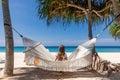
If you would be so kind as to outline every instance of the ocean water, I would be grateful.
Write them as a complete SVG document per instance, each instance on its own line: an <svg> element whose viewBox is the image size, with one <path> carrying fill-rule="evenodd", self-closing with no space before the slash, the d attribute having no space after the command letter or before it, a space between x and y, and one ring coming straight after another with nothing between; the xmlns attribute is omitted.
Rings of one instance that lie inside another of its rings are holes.
<svg viewBox="0 0 120 80"><path fill-rule="evenodd" d="M97 52L120 52L120 46L95 46ZM50 52L58 52L58 46L46 46L47 50L48 48ZM14 46L14 51L17 52L24 52L25 51L25 47L21 46L16 46L15 48ZM78 46L65 46L66 53L67 52L73 52L76 48ZM0 52L5 52L5 49L7 48L3 47L0 47Z"/></svg>

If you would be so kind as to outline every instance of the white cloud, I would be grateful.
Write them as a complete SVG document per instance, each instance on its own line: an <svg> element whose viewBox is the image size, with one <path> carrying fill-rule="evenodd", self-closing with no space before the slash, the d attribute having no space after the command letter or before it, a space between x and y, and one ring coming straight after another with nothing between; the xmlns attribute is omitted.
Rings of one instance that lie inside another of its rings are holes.
<svg viewBox="0 0 120 80"><path fill-rule="evenodd" d="M51 46L60 45L62 44L68 46L78 45L81 44L87 40L60 40L58 41L43 41L43 44Z"/></svg>
<svg viewBox="0 0 120 80"><path fill-rule="evenodd" d="M67 46L71 46L75 45L76 46L83 43L87 41L88 40L62 40L58 41L44 41L43 43L46 45L51 45L49 46L54 45L61 45L62 44ZM103 39L99 39L96 41L96 45L99 46L120 46L120 41L117 41L111 38L105 38Z"/></svg>
<svg viewBox="0 0 120 80"><path fill-rule="evenodd" d="M120 41L115 40L111 38L105 38L103 39L98 39L96 43L96 45L103 46L120 46Z"/></svg>

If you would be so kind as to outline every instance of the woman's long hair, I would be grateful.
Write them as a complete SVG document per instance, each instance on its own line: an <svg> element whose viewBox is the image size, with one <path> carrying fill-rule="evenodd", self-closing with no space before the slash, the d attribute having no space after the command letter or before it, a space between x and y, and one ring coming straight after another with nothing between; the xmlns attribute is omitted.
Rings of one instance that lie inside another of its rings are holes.
<svg viewBox="0 0 120 80"><path fill-rule="evenodd" d="M59 48L59 51L57 56L57 60L61 61L64 60L65 50L64 44L63 46L62 44Z"/></svg>
<svg viewBox="0 0 120 80"><path fill-rule="evenodd" d="M64 45L61 45L59 48L59 52L63 54L64 56L65 54L65 49Z"/></svg>

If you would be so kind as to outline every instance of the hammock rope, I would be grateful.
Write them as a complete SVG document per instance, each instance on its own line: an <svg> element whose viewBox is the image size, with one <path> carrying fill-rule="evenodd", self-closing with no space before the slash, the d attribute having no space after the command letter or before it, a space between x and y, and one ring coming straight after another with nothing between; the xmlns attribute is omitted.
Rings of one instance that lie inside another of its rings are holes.
<svg viewBox="0 0 120 80"><path fill-rule="evenodd" d="M12 27L13 30L22 38L23 38L23 35L16 30L16 29Z"/></svg>
<svg viewBox="0 0 120 80"><path fill-rule="evenodd" d="M120 15L119 13L114 19L113 18L111 22L109 22L109 25L108 23L104 29L103 27L103 30L98 34L97 34L95 38L97 38L101 35L102 35L103 32L115 21L113 20L116 20Z"/></svg>
<svg viewBox="0 0 120 80"><path fill-rule="evenodd" d="M114 21L115 20L120 16L120 14L119 14L113 19L111 19L113 20L109 22L109 25L108 23L104 29L103 27L103 30L94 37L97 38L101 35L102 35L102 34ZM13 27L6 23L3 24L5 25L9 25L21 38L25 37Z"/></svg>
<svg viewBox="0 0 120 80"><path fill-rule="evenodd" d="M9 24L8 23L4 23L4 25L6 25L10 27L22 38L23 38L23 35L19 32L13 27Z"/></svg>

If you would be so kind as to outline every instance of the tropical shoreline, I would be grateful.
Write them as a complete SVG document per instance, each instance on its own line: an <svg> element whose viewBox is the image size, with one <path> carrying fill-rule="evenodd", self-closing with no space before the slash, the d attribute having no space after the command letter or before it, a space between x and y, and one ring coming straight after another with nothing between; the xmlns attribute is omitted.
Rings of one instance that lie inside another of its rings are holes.
<svg viewBox="0 0 120 80"><path fill-rule="evenodd" d="M120 46L95 46L96 51L99 52L120 52ZM59 46L45 46L46 50L47 49L51 52L58 52ZM14 52L24 52L25 50L25 46L14 46ZM65 51L67 52L71 52L76 51L74 50L78 47L76 46L65 46ZM0 46L0 52L5 52L6 48L5 46Z"/></svg>

